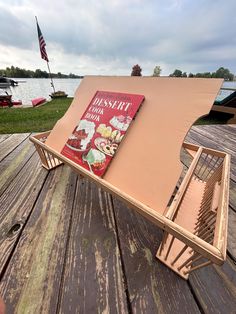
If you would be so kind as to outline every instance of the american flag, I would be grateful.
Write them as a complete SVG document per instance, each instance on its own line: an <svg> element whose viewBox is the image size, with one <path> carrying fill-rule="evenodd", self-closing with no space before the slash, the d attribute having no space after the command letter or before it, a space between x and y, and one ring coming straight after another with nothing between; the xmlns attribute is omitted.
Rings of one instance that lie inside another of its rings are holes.
<svg viewBox="0 0 236 314"><path fill-rule="evenodd" d="M43 37L42 33L38 24L37 19L36 21L38 34L39 46L42 59L43 59L48 62L49 62L48 57L46 51L46 47L45 49L46 44Z"/></svg>

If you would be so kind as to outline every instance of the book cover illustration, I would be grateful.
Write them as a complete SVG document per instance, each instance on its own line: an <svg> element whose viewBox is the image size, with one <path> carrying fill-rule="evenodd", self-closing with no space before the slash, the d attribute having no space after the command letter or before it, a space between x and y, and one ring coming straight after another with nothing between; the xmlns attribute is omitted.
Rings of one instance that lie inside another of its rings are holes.
<svg viewBox="0 0 236 314"><path fill-rule="evenodd" d="M65 156L98 176L102 177L107 169L109 164L114 156L131 122L134 118L144 99L144 95L129 94L113 92L97 91L84 113L81 119L76 126L67 141L61 152Z"/></svg>

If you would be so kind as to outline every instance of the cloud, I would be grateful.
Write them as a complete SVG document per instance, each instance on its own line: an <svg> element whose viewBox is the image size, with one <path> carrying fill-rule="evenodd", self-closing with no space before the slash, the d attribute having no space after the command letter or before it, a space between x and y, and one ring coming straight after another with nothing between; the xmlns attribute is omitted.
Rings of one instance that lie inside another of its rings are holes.
<svg viewBox="0 0 236 314"><path fill-rule="evenodd" d="M235 56L236 39L234 35L236 24L234 17L236 2L232 0L227 0L227 6L223 1L198 0L197 2L184 0L99 0L70 0L52 1L44 0L39 1L31 0L10 0L7 5L5 1L0 0L0 18L3 25L0 35L1 54L7 50L12 59L7 61L16 66L21 65L14 63L26 54L28 60L22 61L27 68L41 67L43 61L39 59L37 36L34 16L37 15L42 32L47 44L46 48L50 59L57 72L71 72L79 74L125 74L129 75L133 64L139 63L143 69L143 74L150 75L157 64L163 66L163 74L170 74L176 67L188 72L207 71L213 71L222 66L226 66L236 73ZM5 67L4 55L0 55L0 68ZM13 52L17 51L17 55Z"/></svg>

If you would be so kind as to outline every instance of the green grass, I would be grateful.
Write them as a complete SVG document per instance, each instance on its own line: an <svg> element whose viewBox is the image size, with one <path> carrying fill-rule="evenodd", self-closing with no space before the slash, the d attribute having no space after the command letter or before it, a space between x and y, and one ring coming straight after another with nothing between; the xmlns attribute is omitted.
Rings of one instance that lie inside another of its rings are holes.
<svg viewBox="0 0 236 314"><path fill-rule="evenodd" d="M49 102L39 107L33 108L0 108L0 134L22 133L27 132L41 132L46 131L52 129L55 124L57 120L61 118L67 110L71 103L74 98L66 98L62 99L56 99Z"/></svg>
<svg viewBox="0 0 236 314"><path fill-rule="evenodd" d="M232 116L231 114L219 112L211 111L210 114L207 115L197 120L194 124L197 125L201 125L218 124L226 124L227 122Z"/></svg>
<svg viewBox="0 0 236 314"><path fill-rule="evenodd" d="M51 130L57 121L57 120L61 118L67 110L71 103L74 98L66 98L60 99L53 100L39 107L33 108L18 108L20 109L12 108L0 108L0 134L5 134L31 132L41 132ZM195 125L210 124L226 124L228 119L230 118L230 115L222 113L216 112L212 112L205 117L201 118L195 122Z"/></svg>

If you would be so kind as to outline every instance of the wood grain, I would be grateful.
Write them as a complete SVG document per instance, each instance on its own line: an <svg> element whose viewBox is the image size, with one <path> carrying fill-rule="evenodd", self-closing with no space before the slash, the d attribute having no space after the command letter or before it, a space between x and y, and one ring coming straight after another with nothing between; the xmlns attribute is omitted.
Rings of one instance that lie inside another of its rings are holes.
<svg viewBox="0 0 236 314"><path fill-rule="evenodd" d="M214 266L210 266L197 271L193 273L190 277L189 281L192 288L202 308L204 313L210 313L214 314L219 313L235 313L236 307L236 290L235 286L236 282L236 272L235 265L228 260L223 267Z"/></svg>
<svg viewBox="0 0 236 314"><path fill-rule="evenodd" d="M56 171L52 170L49 174L32 213L23 231L18 244L16 248L1 282L0 289L0 293L4 299L9 313L55 313L57 306L60 290L60 285L65 256L66 246L70 224L71 211L74 198L77 176L67 167L60 167Z"/></svg>
<svg viewBox="0 0 236 314"><path fill-rule="evenodd" d="M230 186L230 193L229 197L230 199L229 214L228 233L228 244L227 249L231 255L234 260L236 261L236 230L235 226L236 220L236 183L234 183L231 179ZM181 160L183 164L187 167L189 167L190 161L191 159L187 153L185 153L182 149L181 156Z"/></svg>
<svg viewBox="0 0 236 314"><path fill-rule="evenodd" d="M222 142L220 146L215 145L214 141L210 140L208 140L207 136L199 136L197 132L192 132L192 129L188 134L186 138L186 141L196 144L206 146L213 147L211 148L217 149L224 150L224 146L227 141L227 139L223 140L222 138ZM231 155L231 171L230 192L230 196L229 194L230 201L230 205L232 209L236 211L236 161L235 163L234 161L236 154L232 150L230 151ZM188 163L186 159L185 160L183 156L182 155L181 160L184 164ZM212 131L213 132L214 131L214 127L213 126Z"/></svg>
<svg viewBox="0 0 236 314"><path fill-rule="evenodd" d="M13 134L9 137L4 140L1 144L0 155L0 161L3 159L15 148L23 141L27 138L28 138L30 134L28 133L24 133L20 134Z"/></svg>
<svg viewBox="0 0 236 314"><path fill-rule="evenodd" d="M2 160L0 164L0 187L4 192L0 197L0 264L2 272L2 280L0 286L0 292L7 304L7 313L101 313L125 313L129 312L142 313L199 313L200 309L203 313L235 313L236 303L236 275L235 264L229 259L221 268L211 266L191 274L188 284L154 258L162 236L162 231L144 218L115 199L113 208L111 197L83 178L77 182L77 177L68 167L62 166L48 173L41 165L36 154L32 154L32 149L28 144L27 135L12 135L5 137L1 144L0 156ZM235 129L230 126L214 126L207 128L202 126L193 128L189 135L190 139L197 144L208 146L214 144L214 136L222 140L217 142L218 149L222 149L229 138L230 145L226 144L232 155L235 151L234 141ZM231 257L235 259L235 211L229 210L228 248ZM236 202L236 183L231 179L230 205L234 209ZM233 161L233 171L236 169ZM207 133L211 133L210 138Z"/></svg>
<svg viewBox="0 0 236 314"><path fill-rule="evenodd" d="M227 249L231 256L234 261L236 262L236 212L231 209L229 209L228 222L228 238Z"/></svg>
<svg viewBox="0 0 236 314"><path fill-rule="evenodd" d="M205 128L199 128L193 127L188 134L186 138L186 142L190 140L191 143L193 141L198 144L214 149L218 150L222 150L230 154L231 156L231 165L232 163L231 172L231 177L236 183L236 154L234 149L235 145L234 141L227 138L226 138L224 133L223 132L219 133L220 132L216 133L216 131L213 126L211 129L206 130L206 126L203 127Z"/></svg>
<svg viewBox="0 0 236 314"><path fill-rule="evenodd" d="M40 161L37 155L35 153L24 168L23 167L5 191L0 198L0 274L4 268L4 266L14 248L16 242L20 235L22 229L28 218L28 216L31 212L39 192L43 186L47 171L41 167Z"/></svg>
<svg viewBox="0 0 236 314"><path fill-rule="evenodd" d="M70 239L68 247L68 253L66 261L65 269L59 313L126 313L128 312L120 258L120 254L119 250L111 201L110 196L96 187L86 179L81 179L79 183L75 200Z"/></svg>
<svg viewBox="0 0 236 314"><path fill-rule="evenodd" d="M199 313L199 309L189 288L188 283L179 277L173 272L162 264L155 258L156 252L161 242L162 236L162 231L133 210L129 209L116 199L114 199L114 208L123 260L132 311L135 313Z"/></svg>
<svg viewBox="0 0 236 314"><path fill-rule="evenodd" d="M30 158L35 151L34 145L30 142L28 140L24 140L21 144L11 151L0 163L0 174L1 172L0 181L0 195L6 190L8 186L11 182L17 175L19 172Z"/></svg>
<svg viewBox="0 0 236 314"><path fill-rule="evenodd" d="M0 143L1 143L9 137L12 135L10 134L0 134Z"/></svg>

